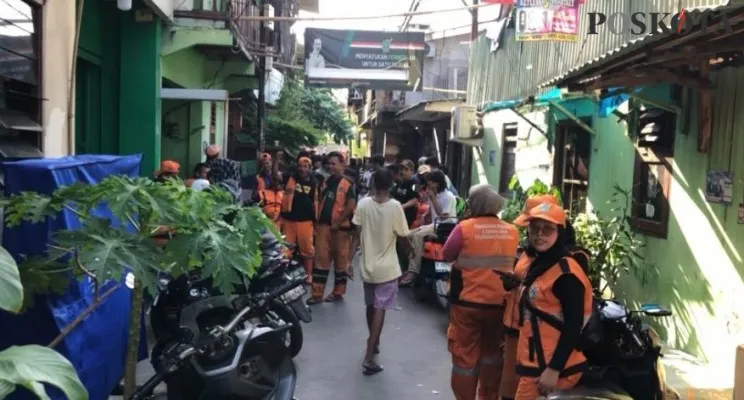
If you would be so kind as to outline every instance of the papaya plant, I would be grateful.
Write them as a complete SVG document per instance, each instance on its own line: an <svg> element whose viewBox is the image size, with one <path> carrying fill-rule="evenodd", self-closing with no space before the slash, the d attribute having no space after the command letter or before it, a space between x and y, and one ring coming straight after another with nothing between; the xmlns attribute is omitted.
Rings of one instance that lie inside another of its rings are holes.
<svg viewBox="0 0 744 400"><path fill-rule="evenodd" d="M124 176L110 176L96 184L88 185L80 183L58 189L49 196L31 192L23 192L4 200L7 225L13 227L24 221L35 223L59 216L62 211L73 213L80 222L80 229L56 231L46 254L24 260L20 265L21 277L28 276L31 290L24 298L31 300L36 293L47 293L65 288L71 272L80 279L88 279L94 284L94 302L49 344L53 348L88 315L118 288L119 284L108 285L108 289L101 293L101 286L108 281L121 282L124 274L132 273L134 279L125 382L125 398L133 392L139 335L143 290L155 294L158 274L165 273L176 276L188 273L211 279L216 287L224 293L230 293L236 285L244 284L250 279L260 263L260 235L267 230L277 233L274 226L258 208L236 206L230 194L217 188L199 192L186 188L179 179L158 183L146 178L132 178ZM167 233L171 238L164 241L153 240L153 235Z"/></svg>
<svg viewBox="0 0 744 400"><path fill-rule="evenodd" d="M501 215L501 219L508 222L514 221L522 212L526 202L529 197L546 194L551 194L560 200L561 196L560 190L554 186L550 186L537 179L527 188L522 187L516 174L511 179L508 186L512 194L505 205ZM521 228L520 229L522 240L526 239L526 230Z"/></svg>
<svg viewBox="0 0 744 400"><path fill-rule="evenodd" d="M23 386L41 399L49 399L43 384L54 386L61 390L68 399L88 400L88 393L78 377L75 369L68 359L50 348L37 345L27 345L25 346L13 346L0 352L0 399L3 399L15 391L18 385ZM0 247L0 309L14 314L22 310L24 294L18 267L14 259L4 248Z"/></svg>

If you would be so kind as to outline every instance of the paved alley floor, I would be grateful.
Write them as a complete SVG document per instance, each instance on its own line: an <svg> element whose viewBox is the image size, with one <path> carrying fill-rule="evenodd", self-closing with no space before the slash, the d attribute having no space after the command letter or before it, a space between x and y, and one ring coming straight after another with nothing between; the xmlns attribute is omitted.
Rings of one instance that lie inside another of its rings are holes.
<svg viewBox="0 0 744 400"><path fill-rule="evenodd" d="M358 280L349 283L347 296L343 302L313 306L313 322L304 325L304 347L295 360L298 370L299 380L296 396L299 400L386 400L453 399L449 381L451 368L450 356L446 348L446 313L429 304L415 303L409 289L401 289L398 299L398 309L387 313L381 341L379 361L385 369L382 373L369 377L362 375L361 365L367 336L362 285Z"/></svg>

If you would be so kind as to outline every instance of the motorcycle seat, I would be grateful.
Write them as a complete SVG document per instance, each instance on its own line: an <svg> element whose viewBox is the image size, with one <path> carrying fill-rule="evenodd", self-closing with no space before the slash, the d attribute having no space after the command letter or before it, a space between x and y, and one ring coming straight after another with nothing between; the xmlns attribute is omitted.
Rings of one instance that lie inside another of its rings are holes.
<svg viewBox="0 0 744 400"><path fill-rule="evenodd" d="M576 387L568 390L564 390L553 392L544 399L549 400L583 399L612 400L634 400L631 396L623 392L601 388Z"/></svg>

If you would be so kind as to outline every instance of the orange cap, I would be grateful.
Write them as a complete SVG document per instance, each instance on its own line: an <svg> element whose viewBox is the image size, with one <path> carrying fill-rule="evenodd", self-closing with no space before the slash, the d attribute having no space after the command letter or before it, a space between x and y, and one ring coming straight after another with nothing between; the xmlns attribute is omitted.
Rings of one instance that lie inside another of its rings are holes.
<svg viewBox="0 0 744 400"><path fill-rule="evenodd" d="M520 215L512 222L516 225L520 226L524 226L528 223L529 215L530 211L539 205L545 203L552 204L560 206L560 202L558 200L554 195L548 194L539 195L533 196L527 199L521 215Z"/></svg>
<svg viewBox="0 0 744 400"><path fill-rule="evenodd" d="M220 151L220 150L219 146L215 145L209 145L205 150L205 154L209 157L213 157L219 155Z"/></svg>
<svg viewBox="0 0 744 400"><path fill-rule="evenodd" d="M179 173L180 169L180 166L178 162L170 160L165 160L161 162L160 167L160 173L171 173L175 174Z"/></svg>
<svg viewBox="0 0 744 400"><path fill-rule="evenodd" d="M539 219L553 223L557 225L566 226L566 214L562 207L558 205L545 202L535 207L530 210L527 218L527 222L535 219Z"/></svg>
<svg viewBox="0 0 744 400"><path fill-rule="evenodd" d="M298 164L304 164L308 166L312 166L312 162L310 158L306 157L300 157L298 160Z"/></svg>

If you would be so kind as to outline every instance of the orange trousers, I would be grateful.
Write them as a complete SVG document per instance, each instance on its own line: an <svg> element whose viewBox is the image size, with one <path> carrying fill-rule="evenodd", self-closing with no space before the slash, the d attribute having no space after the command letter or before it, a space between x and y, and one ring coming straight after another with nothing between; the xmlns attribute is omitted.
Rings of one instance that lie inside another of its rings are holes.
<svg viewBox="0 0 744 400"><path fill-rule="evenodd" d="M314 246L314 225L313 221L293 221L283 220L281 226L281 231L284 236L287 243L297 245L296 252L297 250L303 259L303 264L305 272L307 276L307 281L309 284L314 262L315 249Z"/></svg>
<svg viewBox="0 0 744 400"><path fill-rule="evenodd" d="M501 378L500 391L502 398L514 398L516 393L519 377L516 373L516 361L518 337L506 334L504 342L504 366Z"/></svg>
<svg viewBox="0 0 744 400"><path fill-rule="evenodd" d="M326 283L330 274L331 264L334 266L334 287L332 295L339 296L345 295L348 276L348 271L350 264L350 255L351 235L349 231L337 230L331 230L331 226L319 224L317 228L315 242L316 251L315 256L315 264L312 275L312 297L317 299L323 297L325 290Z"/></svg>
<svg viewBox="0 0 744 400"><path fill-rule="evenodd" d="M473 400L477 398L481 400L498 400L503 366L502 348L504 337L503 308L484 309L461 306L452 304L450 308L450 321L447 333L448 343L448 349L452 356L452 365L451 386L457 400Z"/></svg>
<svg viewBox="0 0 744 400"><path fill-rule="evenodd" d="M538 385L539 377L529 377L522 376L519 379L515 400L534 400L543 395L540 391ZM578 383L583 374L578 373L558 380L558 389L561 390L569 389L575 387Z"/></svg>

